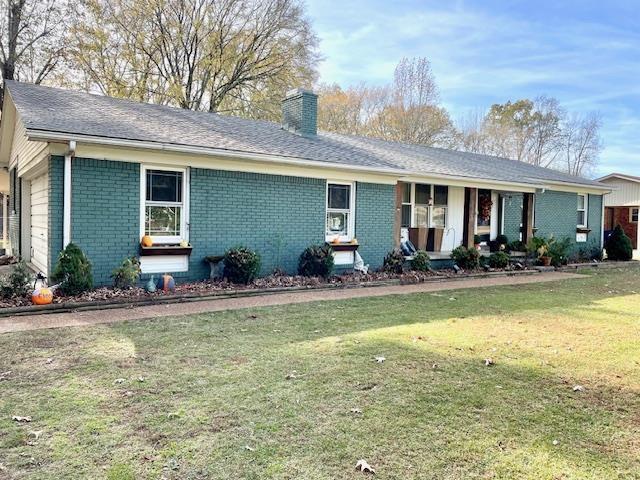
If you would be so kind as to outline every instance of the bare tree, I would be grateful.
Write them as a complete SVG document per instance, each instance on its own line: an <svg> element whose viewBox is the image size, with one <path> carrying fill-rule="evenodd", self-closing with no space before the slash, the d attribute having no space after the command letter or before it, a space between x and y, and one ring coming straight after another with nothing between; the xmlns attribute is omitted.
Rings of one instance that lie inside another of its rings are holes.
<svg viewBox="0 0 640 480"><path fill-rule="evenodd" d="M456 143L456 133L447 111L439 105L439 95L429 62L424 58L405 59L401 60L395 70L393 83L379 87L369 87L363 84L343 89L338 86L322 87L320 92L319 109L319 124L321 128L342 133L360 134L389 140L428 145L451 146Z"/></svg>
<svg viewBox="0 0 640 480"><path fill-rule="evenodd" d="M67 2L58 0L3 0L0 4L0 68L2 76L2 81L14 79L36 83L41 83L58 67L63 57L66 16L69 11ZM4 96L4 87L0 92L0 106Z"/></svg>
<svg viewBox="0 0 640 480"><path fill-rule="evenodd" d="M579 176L587 175L596 166L597 162L598 156L602 149L602 142L599 135L599 131L601 126L601 120L599 114L595 113L589 113L584 115L573 115L568 118L564 125L562 137L563 141L562 145L564 152L567 172L572 175Z"/></svg>
<svg viewBox="0 0 640 480"><path fill-rule="evenodd" d="M87 21L74 30L75 43L72 57L77 70L84 73L86 86L98 88L106 94L131 97L175 105L191 110L232 111L260 117L260 111L273 111L274 90L278 90L278 104L283 91L294 84L311 84L315 78L317 40L297 0L82 0Z"/></svg>

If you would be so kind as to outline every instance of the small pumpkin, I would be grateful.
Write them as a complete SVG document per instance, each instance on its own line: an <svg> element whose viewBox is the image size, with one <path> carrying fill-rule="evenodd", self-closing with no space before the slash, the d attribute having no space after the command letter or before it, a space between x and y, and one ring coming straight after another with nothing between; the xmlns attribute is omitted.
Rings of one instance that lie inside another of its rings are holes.
<svg viewBox="0 0 640 480"><path fill-rule="evenodd" d="M142 246L145 247L149 247L153 246L153 241L151 237L147 235L146 235L142 237L141 242Z"/></svg>
<svg viewBox="0 0 640 480"><path fill-rule="evenodd" d="M32 296L32 303L35 305L44 305L51 304L53 300L53 293L51 289L47 287L40 287L33 291Z"/></svg>
<svg viewBox="0 0 640 480"><path fill-rule="evenodd" d="M180 245L180 247L185 248L189 246L189 242L186 240L181 240Z"/></svg>

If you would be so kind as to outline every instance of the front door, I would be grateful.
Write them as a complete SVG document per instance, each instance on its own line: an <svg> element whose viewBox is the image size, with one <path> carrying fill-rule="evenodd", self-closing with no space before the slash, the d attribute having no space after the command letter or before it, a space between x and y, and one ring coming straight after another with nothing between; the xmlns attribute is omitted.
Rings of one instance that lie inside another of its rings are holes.
<svg viewBox="0 0 640 480"><path fill-rule="evenodd" d="M477 216L476 234L480 237L480 242L486 243L490 242L492 221L492 195L491 190L483 189L478 189Z"/></svg>

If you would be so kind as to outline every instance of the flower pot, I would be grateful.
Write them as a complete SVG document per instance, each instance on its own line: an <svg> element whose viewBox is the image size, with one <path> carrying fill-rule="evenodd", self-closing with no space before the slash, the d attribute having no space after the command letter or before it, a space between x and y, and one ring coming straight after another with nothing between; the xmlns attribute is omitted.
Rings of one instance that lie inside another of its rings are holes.
<svg viewBox="0 0 640 480"><path fill-rule="evenodd" d="M552 258L548 256L542 256L541 255L540 260L543 266L550 266L551 264Z"/></svg>

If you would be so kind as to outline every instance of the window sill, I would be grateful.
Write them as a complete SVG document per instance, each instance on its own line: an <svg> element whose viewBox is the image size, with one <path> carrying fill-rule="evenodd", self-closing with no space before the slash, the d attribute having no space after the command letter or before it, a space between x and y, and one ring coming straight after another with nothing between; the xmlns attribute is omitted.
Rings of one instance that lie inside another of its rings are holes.
<svg viewBox="0 0 640 480"><path fill-rule="evenodd" d="M358 249L359 245L358 243L344 242L337 243L327 242L327 246L328 245L335 251L354 251Z"/></svg>
<svg viewBox="0 0 640 480"><path fill-rule="evenodd" d="M141 245L140 248L140 255L143 256L182 255L191 255L192 250L192 246L183 247L178 245L156 245L149 247L145 247Z"/></svg>

